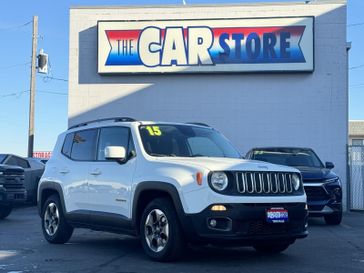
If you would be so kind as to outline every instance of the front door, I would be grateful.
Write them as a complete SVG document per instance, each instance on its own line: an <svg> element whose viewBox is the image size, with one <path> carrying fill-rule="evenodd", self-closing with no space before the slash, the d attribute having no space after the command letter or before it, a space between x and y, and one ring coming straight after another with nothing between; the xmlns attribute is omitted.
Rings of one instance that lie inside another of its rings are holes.
<svg viewBox="0 0 364 273"><path fill-rule="evenodd" d="M95 162L91 163L88 187L90 207L91 207L93 211L118 214L131 219L130 212L131 186L136 165L136 161L134 147L130 131L130 129L126 127L117 127L106 127L100 128L97 152L97 158ZM124 146L128 155L132 155L127 161L126 163L122 163L105 159L105 148L108 146Z"/></svg>

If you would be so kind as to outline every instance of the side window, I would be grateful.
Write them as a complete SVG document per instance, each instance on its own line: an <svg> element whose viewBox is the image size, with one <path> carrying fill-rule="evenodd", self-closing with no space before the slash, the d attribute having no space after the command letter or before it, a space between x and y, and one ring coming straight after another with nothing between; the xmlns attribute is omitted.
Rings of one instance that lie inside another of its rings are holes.
<svg viewBox="0 0 364 273"><path fill-rule="evenodd" d="M71 156L71 152L72 146L73 141L74 133L70 133L66 135L62 149L62 154L63 154L69 157Z"/></svg>
<svg viewBox="0 0 364 273"><path fill-rule="evenodd" d="M104 128L100 128L100 132L98 150L97 156L97 160L105 160L105 148L108 146L123 146L128 152L129 136L129 128L121 127L108 127Z"/></svg>
<svg viewBox="0 0 364 273"><path fill-rule="evenodd" d="M14 156L10 156L6 161L6 165L19 166L17 165L18 163L15 157Z"/></svg>
<svg viewBox="0 0 364 273"><path fill-rule="evenodd" d="M22 158L17 157L16 159L17 161L17 166L19 166L23 168L30 168L30 166L27 160L26 160Z"/></svg>
<svg viewBox="0 0 364 273"><path fill-rule="evenodd" d="M6 162L7 165L18 166L24 168L29 168L30 166L28 162L27 161L27 160L14 156L10 156L8 160Z"/></svg>
<svg viewBox="0 0 364 273"><path fill-rule="evenodd" d="M90 129L92 130L87 130L76 132L73 137L73 143L71 151L71 158L77 160L79 160L90 161L95 159L95 152L97 136L97 129Z"/></svg>

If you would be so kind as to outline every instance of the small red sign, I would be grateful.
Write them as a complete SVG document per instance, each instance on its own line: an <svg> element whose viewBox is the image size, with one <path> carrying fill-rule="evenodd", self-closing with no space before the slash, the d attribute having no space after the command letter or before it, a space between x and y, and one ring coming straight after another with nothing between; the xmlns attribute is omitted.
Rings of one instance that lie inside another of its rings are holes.
<svg viewBox="0 0 364 273"><path fill-rule="evenodd" d="M33 157L36 158L49 159L51 157L52 153L51 151L36 151L38 152L33 152Z"/></svg>

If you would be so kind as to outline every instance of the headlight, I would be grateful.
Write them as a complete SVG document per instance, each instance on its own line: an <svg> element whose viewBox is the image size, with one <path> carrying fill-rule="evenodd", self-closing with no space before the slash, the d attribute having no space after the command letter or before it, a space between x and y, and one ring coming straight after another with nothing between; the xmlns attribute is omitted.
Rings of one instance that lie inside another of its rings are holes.
<svg viewBox="0 0 364 273"><path fill-rule="evenodd" d="M301 182L299 177L298 175L294 173L293 175L292 173L292 184L295 191L299 190Z"/></svg>
<svg viewBox="0 0 364 273"><path fill-rule="evenodd" d="M323 182L327 183L338 182L339 180L339 178L337 177L333 177L335 178L328 179Z"/></svg>
<svg viewBox="0 0 364 273"><path fill-rule="evenodd" d="M211 176L211 185L213 188L214 189L218 191L222 191L226 189L228 185L228 179L227 175L223 172L213 172Z"/></svg>
<svg viewBox="0 0 364 273"><path fill-rule="evenodd" d="M0 175L3 175L3 172L0 172Z"/></svg>

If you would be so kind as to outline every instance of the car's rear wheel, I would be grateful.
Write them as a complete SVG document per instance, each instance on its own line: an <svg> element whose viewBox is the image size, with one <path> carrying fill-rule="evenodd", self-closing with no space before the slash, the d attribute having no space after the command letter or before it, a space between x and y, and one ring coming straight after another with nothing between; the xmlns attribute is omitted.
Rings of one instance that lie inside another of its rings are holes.
<svg viewBox="0 0 364 273"><path fill-rule="evenodd" d="M276 254L280 253L284 251L290 246L291 242L263 242L265 243L260 243L253 246L256 251L267 254Z"/></svg>
<svg viewBox="0 0 364 273"><path fill-rule="evenodd" d="M166 198L158 198L150 202L143 211L140 223L140 235L143 248L147 255L152 259L158 261L170 261L179 258L183 252L185 243L183 239L183 234L177 217L175 209L170 199Z"/></svg>
<svg viewBox="0 0 364 273"><path fill-rule="evenodd" d="M10 214L12 210L12 206L10 205L0 205L0 219L3 219L10 215Z"/></svg>
<svg viewBox="0 0 364 273"><path fill-rule="evenodd" d="M61 244L65 243L69 240L73 233L73 229L66 221L59 197L58 195L54 194L49 197L43 206L42 213L42 228L45 239L50 243L57 244Z"/></svg>
<svg viewBox="0 0 364 273"><path fill-rule="evenodd" d="M325 215L324 217L326 224L331 225L339 225L342 221L342 211L338 212L336 212L332 214L328 215Z"/></svg>

